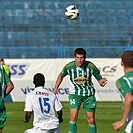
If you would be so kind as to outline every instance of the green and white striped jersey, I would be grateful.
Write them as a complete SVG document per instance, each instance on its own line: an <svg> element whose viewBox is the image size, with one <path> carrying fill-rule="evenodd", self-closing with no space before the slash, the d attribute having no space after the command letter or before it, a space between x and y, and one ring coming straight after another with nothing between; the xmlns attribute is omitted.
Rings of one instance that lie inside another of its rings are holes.
<svg viewBox="0 0 133 133"><path fill-rule="evenodd" d="M0 98L3 97L4 99L4 91L6 83L10 82L10 78L9 77L5 71L2 65L0 63Z"/></svg>
<svg viewBox="0 0 133 133"><path fill-rule="evenodd" d="M127 73L116 81L116 85L120 92L122 97L122 100L124 100L124 96L128 93L132 93L133 95L133 71ZM133 120L133 105L132 103L132 108L127 120L127 124L128 123L132 120ZM133 131L133 127L132 125L132 129Z"/></svg>
<svg viewBox="0 0 133 133"><path fill-rule="evenodd" d="M82 68L77 66L76 65L76 61L71 61L73 62L68 63L63 69L61 73L63 78L64 77L67 75L71 76L70 77L71 85L69 89L69 94L74 94L82 96L88 96L95 95L95 91L94 86L92 80L92 75L98 80L102 79L102 75L101 77L100 72L98 69L93 63L89 61L85 61L84 66Z"/></svg>
<svg viewBox="0 0 133 133"><path fill-rule="evenodd" d="M127 73L116 81L116 85L123 97L127 94L125 93L132 93L133 95L133 71Z"/></svg>

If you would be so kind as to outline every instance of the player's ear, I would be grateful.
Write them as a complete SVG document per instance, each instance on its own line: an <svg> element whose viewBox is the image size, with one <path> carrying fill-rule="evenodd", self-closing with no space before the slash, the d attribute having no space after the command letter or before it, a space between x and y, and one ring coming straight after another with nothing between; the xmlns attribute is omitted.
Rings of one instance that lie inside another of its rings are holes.
<svg viewBox="0 0 133 133"><path fill-rule="evenodd" d="M123 62L121 60L121 66L124 66Z"/></svg>

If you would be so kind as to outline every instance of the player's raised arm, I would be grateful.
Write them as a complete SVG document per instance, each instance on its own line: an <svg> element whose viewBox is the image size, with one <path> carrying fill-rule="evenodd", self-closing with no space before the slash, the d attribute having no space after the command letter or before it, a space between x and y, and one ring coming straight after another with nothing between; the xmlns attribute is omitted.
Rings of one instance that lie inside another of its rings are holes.
<svg viewBox="0 0 133 133"><path fill-rule="evenodd" d="M59 74L54 87L53 92L55 95L57 92L58 88L60 85L63 79L62 75L60 74L62 73Z"/></svg>

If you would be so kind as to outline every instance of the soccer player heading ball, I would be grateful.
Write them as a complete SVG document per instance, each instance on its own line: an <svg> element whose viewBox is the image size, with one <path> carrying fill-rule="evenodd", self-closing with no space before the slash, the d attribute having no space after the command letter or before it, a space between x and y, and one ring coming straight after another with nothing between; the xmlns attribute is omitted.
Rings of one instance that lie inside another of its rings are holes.
<svg viewBox="0 0 133 133"><path fill-rule="evenodd" d="M82 48L77 48L74 52L74 56L75 60L67 64L63 69L59 75L56 82L53 92L56 94L57 90L63 79L66 75L69 75L70 77L71 84L69 90L69 99L70 113L69 132L74 133L76 133L76 124L78 117L78 112L81 105L82 102L83 104L83 106L86 112L87 119L88 123L88 133L96 133L95 114L96 105L95 90L93 83L91 79L92 75L96 78L100 85L100 86L104 87L107 82L107 79L102 77L99 70L98 69L92 62L88 61L86 61L86 51Z"/></svg>

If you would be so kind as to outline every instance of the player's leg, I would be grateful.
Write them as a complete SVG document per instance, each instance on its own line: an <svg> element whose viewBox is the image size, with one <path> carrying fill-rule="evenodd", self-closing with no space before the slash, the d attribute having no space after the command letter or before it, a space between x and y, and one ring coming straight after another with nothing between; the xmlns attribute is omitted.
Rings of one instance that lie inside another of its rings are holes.
<svg viewBox="0 0 133 133"><path fill-rule="evenodd" d="M95 113L93 112L86 112L87 119L88 123L88 133L96 133L96 129L95 118Z"/></svg>
<svg viewBox="0 0 133 133"><path fill-rule="evenodd" d="M76 128L76 124L78 117L78 109L70 109L70 115L69 128L69 132L72 133L76 133L77 127Z"/></svg>
<svg viewBox="0 0 133 133"><path fill-rule="evenodd" d="M83 105L83 106L86 111L86 116L88 124L88 132L91 133L96 133L96 129L95 118L95 112L96 104L96 100L94 96L90 96L92 97L84 97L83 102L84 100Z"/></svg>
<svg viewBox="0 0 133 133"><path fill-rule="evenodd" d="M60 133L60 126L59 124L55 133Z"/></svg>
<svg viewBox="0 0 133 133"><path fill-rule="evenodd" d="M69 128L69 132L72 133L76 133L77 127L76 128L76 123L78 119L78 111L80 107L81 103L81 97L80 96L72 95L70 93L69 98L70 115Z"/></svg>
<svg viewBox="0 0 133 133"><path fill-rule="evenodd" d="M0 133L2 133L2 129L0 129Z"/></svg>
<svg viewBox="0 0 133 133"><path fill-rule="evenodd" d="M6 124L6 111L4 110L3 109L0 113L0 133L2 133L2 131L4 127ZM0 108L0 110L1 110L1 109Z"/></svg>

